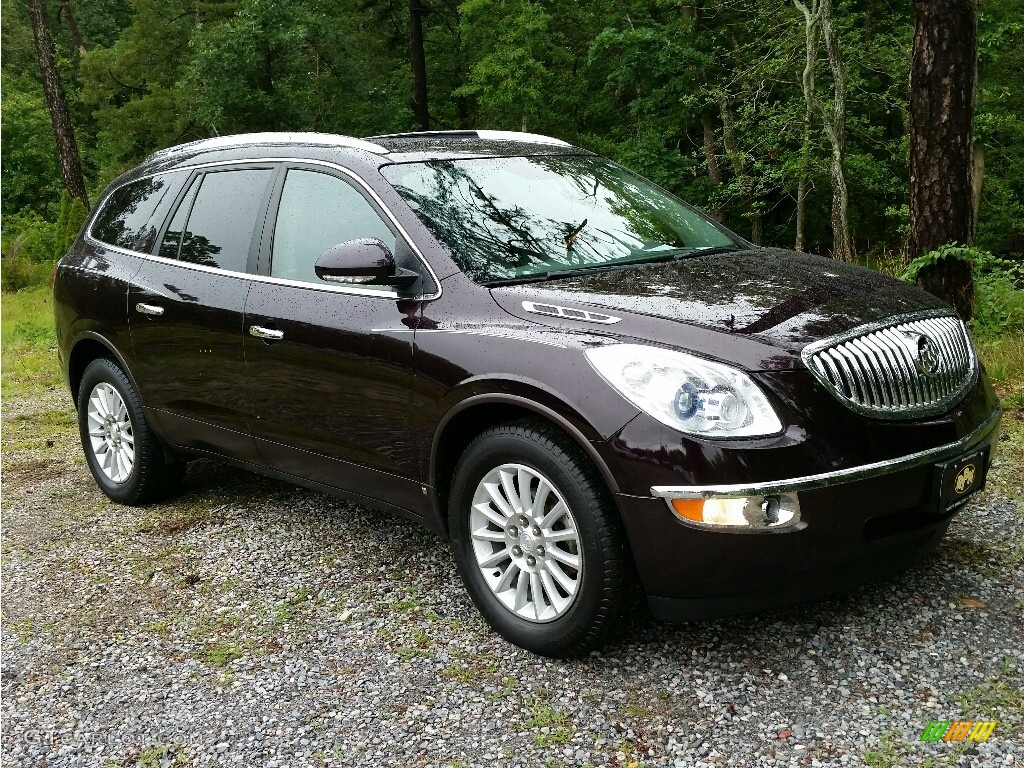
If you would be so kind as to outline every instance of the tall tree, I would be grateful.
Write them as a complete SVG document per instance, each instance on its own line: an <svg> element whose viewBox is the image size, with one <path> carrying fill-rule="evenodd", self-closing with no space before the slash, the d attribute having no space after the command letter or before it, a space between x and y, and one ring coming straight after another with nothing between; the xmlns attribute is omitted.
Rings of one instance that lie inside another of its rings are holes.
<svg viewBox="0 0 1024 768"><path fill-rule="evenodd" d="M70 2L70 0L61 0L61 8L58 12L58 22L62 14L68 26L71 35L77 49L80 54L85 54L87 51L83 36L76 22Z"/></svg>
<svg viewBox="0 0 1024 768"><path fill-rule="evenodd" d="M410 0L409 12L410 16L410 62L413 75L413 99L414 113L421 130L426 131L430 129L430 120L428 96L427 75L423 27L423 17L427 11L420 0Z"/></svg>
<svg viewBox="0 0 1024 768"><path fill-rule="evenodd" d="M53 40L50 31L48 14L44 0L26 0L45 98L56 142L58 159L65 186L70 196L79 199L88 209L89 205L79 153L63 87L55 63Z"/></svg>
<svg viewBox="0 0 1024 768"><path fill-rule="evenodd" d="M806 206L811 160L811 141L814 112L822 113L824 131L831 147L830 175L832 191L831 220L833 235L833 257L846 261L855 261L856 251L849 224L849 196L846 178L846 103L847 73L835 25L833 0L810 0L806 3L794 0L794 4L805 18L805 62L801 83L805 104L796 218L796 249L803 250L806 244ZM831 105L826 109L815 92L815 78L820 41L823 37L833 84L833 97Z"/></svg>
<svg viewBox="0 0 1024 768"><path fill-rule="evenodd" d="M805 62L801 77L801 85L804 101L804 118L802 135L797 196L795 249L799 251L807 250L806 227L806 205L810 182L813 119L816 107L816 87L815 80L820 44L819 30L820 20L820 0L812 0L807 4L798 0L794 0L795 7L805 16Z"/></svg>
<svg viewBox="0 0 1024 768"><path fill-rule="evenodd" d="M834 23L834 10L832 0L821 0L821 26L829 64L833 79L833 103L824 121L825 131L832 149L830 172L833 194L832 198L831 219L833 234L833 257L848 261L855 261L856 251L850 229L848 212L849 204L846 176L845 141L846 111L846 85L847 73Z"/></svg>
<svg viewBox="0 0 1024 768"><path fill-rule="evenodd" d="M976 91L977 59L977 0L915 0L915 24L910 83L910 173L909 196L911 257L915 257L948 243L973 244L976 228L973 200L973 121ZM918 285L953 305L966 320L973 314L973 286L970 263L954 258L945 258L919 271Z"/></svg>

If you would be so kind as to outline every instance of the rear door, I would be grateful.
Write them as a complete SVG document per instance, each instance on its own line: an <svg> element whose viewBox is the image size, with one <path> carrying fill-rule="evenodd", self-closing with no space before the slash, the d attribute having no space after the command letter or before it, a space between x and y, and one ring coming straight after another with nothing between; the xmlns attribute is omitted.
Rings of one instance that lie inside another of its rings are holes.
<svg viewBox="0 0 1024 768"><path fill-rule="evenodd" d="M242 341L244 305L259 248L259 238L277 168L271 164L245 164L196 170L182 191L153 256L145 262L132 283L128 303L136 373L144 401L171 440L179 445L207 450L248 461L259 461L250 431Z"/></svg>
<svg viewBox="0 0 1024 768"><path fill-rule="evenodd" d="M317 258L329 247L354 238L379 237L393 250L407 248L384 213L353 178L316 167L291 166L281 180L268 219L261 276L254 281L247 300L245 348L254 434L265 462L282 471L413 510L423 502L417 474L421 462L410 435L410 416L413 334L380 332L385 329L404 329L411 302L404 302L391 287L336 286L317 279L313 268Z"/></svg>

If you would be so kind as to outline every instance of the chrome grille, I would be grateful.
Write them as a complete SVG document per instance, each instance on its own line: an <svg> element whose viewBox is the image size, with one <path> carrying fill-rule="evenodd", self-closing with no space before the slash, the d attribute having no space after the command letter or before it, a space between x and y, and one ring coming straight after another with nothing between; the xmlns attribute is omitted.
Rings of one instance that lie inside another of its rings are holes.
<svg viewBox="0 0 1024 768"><path fill-rule="evenodd" d="M803 352L804 361L810 371L848 407L865 414L889 419L914 418L944 412L954 405L975 381L978 365L964 324L957 318L939 313L890 320L886 324L863 327L846 334L809 345Z"/></svg>

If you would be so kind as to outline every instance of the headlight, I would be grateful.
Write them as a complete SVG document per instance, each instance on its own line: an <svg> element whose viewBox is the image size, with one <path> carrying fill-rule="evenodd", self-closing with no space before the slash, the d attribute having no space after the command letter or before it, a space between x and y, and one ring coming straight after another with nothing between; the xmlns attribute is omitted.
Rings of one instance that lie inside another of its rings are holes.
<svg viewBox="0 0 1024 768"><path fill-rule="evenodd" d="M683 432L712 438L761 436L779 433L782 429L781 422L763 393L747 375L733 368L667 349L640 345L620 344L587 349L585 355L592 366L625 398L660 422Z"/></svg>

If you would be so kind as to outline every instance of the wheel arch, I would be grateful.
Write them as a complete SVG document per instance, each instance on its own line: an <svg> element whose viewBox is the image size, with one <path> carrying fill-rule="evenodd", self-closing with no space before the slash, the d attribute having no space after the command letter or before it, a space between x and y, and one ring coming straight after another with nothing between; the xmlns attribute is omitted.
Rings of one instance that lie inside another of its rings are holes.
<svg viewBox="0 0 1024 768"><path fill-rule="evenodd" d="M497 424L521 418L532 418L554 426L580 447L598 471L610 494L619 492L618 484L589 437L566 414L526 396L498 392L473 395L460 401L447 412L436 430L430 454L429 477L434 489L435 512L442 530L447 533L447 509L448 495L456 463L470 441L484 430ZM586 424L578 415L574 414L578 420Z"/></svg>
<svg viewBox="0 0 1024 768"><path fill-rule="evenodd" d="M78 392L82 376L86 368L93 360L103 357L110 359L115 362L128 378L132 386L138 395L139 390L134 377L123 356L110 341L100 334L89 331L80 335L72 344L68 355L67 370L67 378L73 401L77 409Z"/></svg>

